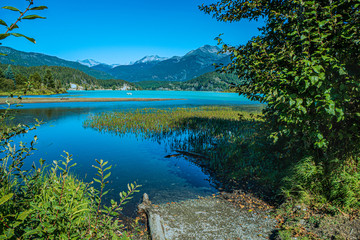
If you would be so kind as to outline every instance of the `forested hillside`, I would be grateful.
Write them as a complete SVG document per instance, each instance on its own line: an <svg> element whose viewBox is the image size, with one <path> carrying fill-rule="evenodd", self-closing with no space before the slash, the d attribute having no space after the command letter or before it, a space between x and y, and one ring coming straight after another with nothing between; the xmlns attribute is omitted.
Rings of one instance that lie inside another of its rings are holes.
<svg viewBox="0 0 360 240"><path fill-rule="evenodd" d="M67 67L51 66L42 66L30 67L18 66L10 65L14 76L22 76L27 79L40 78L41 82L45 77L47 70L49 70L54 78L55 82L57 82L62 86L66 88L70 88L70 83L82 86L85 89L111 89L115 87L115 89L121 88L125 85L129 87L126 89L136 89L135 84L129 83L123 80L105 80L97 79L79 70ZM5 64L0 64L0 70L3 74L6 70L10 66Z"/></svg>
<svg viewBox="0 0 360 240"><path fill-rule="evenodd" d="M83 65L77 62L69 61L60 58L39 53L32 53L19 51L9 47L0 46L0 63L3 64L9 64L19 66L25 66L29 67L34 66L57 66L73 68L82 71L87 74L96 78L101 79L111 79L112 75ZM1 54L6 54L2 56Z"/></svg>
<svg viewBox="0 0 360 240"><path fill-rule="evenodd" d="M231 91L232 84L238 84L239 80L236 75L228 74L224 74L216 72L209 72L211 73L206 73L200 76L190 80L183 82L159 81L144 81L136 83L143 89L146 90L172 90L195 91Z"/></svg>

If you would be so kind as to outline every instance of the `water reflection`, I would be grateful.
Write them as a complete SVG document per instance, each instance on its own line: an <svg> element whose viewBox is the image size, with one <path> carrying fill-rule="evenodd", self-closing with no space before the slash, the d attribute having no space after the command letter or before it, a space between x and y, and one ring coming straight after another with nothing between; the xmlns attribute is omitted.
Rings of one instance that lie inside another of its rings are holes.
<svg viewBox="0 0 360 240"><path fill-rule="evenodd" d="M172 158L165 158L172 153L170 142L152 138L148 139L134 134L125 134L120 137L114 134L83 127L83 122L92 114L107 111L133 111L134 109L147 107L158 108L200 106L212 104L221 105L228 105L250 103L242 98L238 101L235 94L179 92L165 92L144 91L135 93L132 97L173 97L186 98L186 100L155 102L133 102L83 103L24 104L22 108L18 110L16 121L34 125L36 118L45 122L40 127L17 139L16 141L31 142L34 136L38 136L37 150L26 161L25 167L30 167L33 162L37 162L41 158L45 159L48 166L54 160L60 160L64 150L72 154L77 165L73 170L74 174L85 181L90 182L97 171L91 167L95 163L94 159L102 159L109 162L109 165L113 165L109 188L113 190L105 199L113 198L117 201L119 192L126 189L126 185L130 182L137 181L137 183L143 185L140 191L124 210L127 215L134 215L135 207L140 200L143 193L147 192L154 203L159 203L183 200L200 196L207 196L217 191L209 174L203 172L201 168L190 162L183 156ZM119 97L120 92L104 92L98 91L93 94L89 92L70 92L67 97L110 97Z"/></svg>
<svg viewBox="0 0 360 240"><path fill-rule="evenodd" d="M113 191L106 197L107 203L111 198L118 199L118 193L126 188L127 183L135 181L142 186L140 194L137 194L124 210L127 215L134 215L136 205L140 200L143 193L147 192L154 203L160 203L183 200L200 196L206 196L218 191L211 184L208 175L202 172L201 168L181 157L174 159L164 158L171 152L166 142L142 138L133 134L127 134L121 137L108 133L102 133L90 128L83 128L82 124L87 117L94 112L91 108L44 108L40 109L23 109L17 113L17 121L25 122L29 124L34 123L34 118L42 119L45 123L36 129L17 139L17 141L30 142L34 136L38 136L37 150L26 160L25 167L30 167L33 162L37 162L41 158L45 159L48 166L54 160L60 160L64 150L72 154L77 165L73 170L74 174L85 181L90 182L96 173L95 169L91 167L95 163L94 159L102 159L113 165L109 188Z"/></svg>

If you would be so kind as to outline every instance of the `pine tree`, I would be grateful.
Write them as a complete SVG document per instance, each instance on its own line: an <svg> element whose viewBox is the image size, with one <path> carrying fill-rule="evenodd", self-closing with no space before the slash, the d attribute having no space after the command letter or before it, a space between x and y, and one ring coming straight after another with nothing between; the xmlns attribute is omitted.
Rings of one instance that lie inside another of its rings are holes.
<svg viewBox="0 0 360 240"><path fill-rule="evenodd" d="M50 69L47 69L45 74L44 79L45 84L47 87L48 88L55 88L55 83L52 73Z"/></svg>
<svg viewBox="0 0 360 240"><path fill-rule="evenodd" d="M4 73L6 79L16 80L15 79L15 77L11 67L11 65L8 65L7 71L6 69Z"/></svg>

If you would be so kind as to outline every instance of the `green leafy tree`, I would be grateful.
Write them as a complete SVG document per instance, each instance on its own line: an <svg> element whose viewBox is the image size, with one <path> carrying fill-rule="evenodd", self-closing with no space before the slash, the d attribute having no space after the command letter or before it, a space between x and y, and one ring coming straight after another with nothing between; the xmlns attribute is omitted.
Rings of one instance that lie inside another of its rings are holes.
<svg viewBox="0 0 360 240"><path fill-rule="evenodd" d="M360 0L317 1L313 0L275 1L256 0L252 1L238 0L223 0L212 4L200 6L200 10L211 15L219 21L228 22L237 22L243 19L256 20L262 19L266 22L260 30L260 35L252 38L247 44L235 47L228 45L218 38L219 44L223 44L223 51L231 54L232 63L219 68L224 72L236 73L242 81L238 86L238 91L252 100L256 100L268 104L265 113L267 121L273 123L272 136L275 140L283 136L291 136L289 144L298 148L302 154L307 154L312 157L314 165L321 169L322 175L312 178L310 182L319 181L322 185L322 193L330 200L345 198L340 186L335 182L345 180L331 180L331 176L340 176L341 166L358 165L360 137ZM357 167L346 170L346 174L358 174ZM353 195L359 197L359 192ZM332 189L326 192L325 188Z"/></svg>
<svg viewBox="0 0 360 240"><path fill-rule="evenodd" d="M14 82L13 80L4 78L0 78L0 89L4 91L9 91L14 90L15 87Z"/></svg>
<svg viewBox="0 0 360 240"><path fill-rule="evenodd" d="M57 79L56 81L55 79L55 89L60 90L58 89L62 88L62 86L61 81Z"/></svg>
<svg viewBox="0 0 360 240"><path fill-rule="evenodd" d="M21 87L26 85L27 79L24 75L20 74L16 74L15 79L15 80L16 87Z"/></svg>
<svg viewBox="0 0 360 240"><path fill-rule="evenodd" d="M50 69L47 69L44 77L44 82L47 87L47 88L51 88L51 89L55 88L55 81L53 77L53 75Z"/></svg>
<svg viewBox="0 0 360 240"><path fill-rule="evenodd" d="M8 64L8 66L5 72L4 73L6 79L16 80L15 79L15 77L10 64L9 66Z"/></svg>
<svg viewBox="0 0 360 240"><path fill-rule="evenodd" d="M35 89L40 89L41 87L42 80L40 74L36 72L34 74L30 75L29 80Z"/></svg>

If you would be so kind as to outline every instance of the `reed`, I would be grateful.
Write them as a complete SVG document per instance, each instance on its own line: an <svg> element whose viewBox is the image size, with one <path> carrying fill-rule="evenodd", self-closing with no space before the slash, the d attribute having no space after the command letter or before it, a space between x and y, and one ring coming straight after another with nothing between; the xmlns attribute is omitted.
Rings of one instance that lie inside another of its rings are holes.
<svg viewBox="0 0 360 240"><path fill-rule="evenodd" d="M276 176L279 172L274 161L269 161L270 156L265 156L264 151L258 151L260 146L264 148L266 144L271 144L263 139L262 131L260 131L262 120L261 110L263 106L258 106L250 108L236 107L204 106L206 107L182 108L156 109L150 108L140 109L130 112L112 112L102 113L90 116L84 123L84 127L90 127L102 132L110 132L122 136L129 134L134 134L140 138L146 138L166 143L172 150L199 154L204 157L194 160L201 165L203 165L220 175L230 178L260 177L265 181L271 184L275 183ZM262 146L258 144L263 142Z"/></svg>

